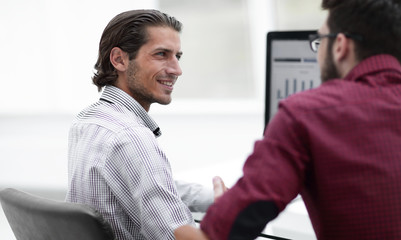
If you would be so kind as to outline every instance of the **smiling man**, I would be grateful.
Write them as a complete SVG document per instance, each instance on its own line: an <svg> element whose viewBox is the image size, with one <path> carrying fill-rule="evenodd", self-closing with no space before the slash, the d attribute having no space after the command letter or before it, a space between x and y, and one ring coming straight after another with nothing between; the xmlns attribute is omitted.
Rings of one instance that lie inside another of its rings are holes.
<svg viewBox="0 0 401 240"><path fill-rule="evenodd" d="M134 61L130 61L129 54L125 52L118 47L114 47L111 51L110 60L116 70L120 73L116 83L116 86L127 93L132 97L148 112L152 103L169 104L171 101L171 95L175 83L177 79L182 73L181 69L178 62L182 54L180 47L180 39L179 32L169 27L159 26L149 26L147 29L148 41L139 50Z"/></svg>
<svg viewBox="0 0 401 240"><path fill-rule="evenodd" d="M95 66L96 71L92 82L97 86L99 91L103 90L100 100L79 113L72 125L69 136L68 172L69 183L66 201L86 204L96 208L111 225L117 239L174 239L173 230L179 226L186 224L194 224L191 211L205 211L213 200L213 192L198 185L173 181L172 174L168 159L157 143L156 138L161 135L160 129L148 114L151 103L170 104L174 85L182 72L178 61L182 55L180 40L181 23L174 18L155 10L135 10L122 13L113 18L106 27L100 40L98 61Z"/></svg>

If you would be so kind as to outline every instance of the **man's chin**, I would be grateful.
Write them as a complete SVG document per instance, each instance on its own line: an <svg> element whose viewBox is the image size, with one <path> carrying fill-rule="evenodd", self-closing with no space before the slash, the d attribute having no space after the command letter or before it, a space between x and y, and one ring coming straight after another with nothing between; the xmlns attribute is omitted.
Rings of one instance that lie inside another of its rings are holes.
<svg viewBox="0 0 401 240"><path fill-rule="evenodd" d="M165 99L159 100L156 102L162 105L167 105L171 103L172 99L170 97L169 99Z"/></svg>

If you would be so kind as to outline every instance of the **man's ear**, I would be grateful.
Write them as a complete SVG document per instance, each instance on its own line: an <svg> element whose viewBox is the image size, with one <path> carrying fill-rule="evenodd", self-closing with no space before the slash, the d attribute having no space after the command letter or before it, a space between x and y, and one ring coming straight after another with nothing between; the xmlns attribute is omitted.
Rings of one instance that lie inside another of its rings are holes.
<svg viewBox="0 0 401 240"><path fill-rule="evenodd" d="M110 61L111 63L117 71L124 72L128 69L129 62L129 58L127 53L123 51L120 48L116 47L115 47L111 50L110 55Z"/></svg>
<svg viewBox="0 0 401 240"><path fill-rule="evenodd" d="M350 46L349 46L351 41L342 33L339 33L336 37L334 42L332 52L333 50L333 55L334 59L336 62L340 62L347 58L349 53L350 53Z"/></svg>
<svg viewBox="0 0 401 240"><path fill-rule="evenodd" d="M339 33L336 38L335 43L334 41L332 52L333 50L333 60L339 74L340 73L340 77L344 77L353 69L358 62L356 57L355 48L355 44L353 40L349 38L346 37L343 33Z"/></svg>

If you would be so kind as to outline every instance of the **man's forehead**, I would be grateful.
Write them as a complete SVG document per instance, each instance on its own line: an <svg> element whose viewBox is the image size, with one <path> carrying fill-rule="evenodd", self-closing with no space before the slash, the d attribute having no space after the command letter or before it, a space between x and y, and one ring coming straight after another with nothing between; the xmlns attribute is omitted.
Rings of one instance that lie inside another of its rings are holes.
<svg viewBox="0 0 401 240"><path fill-rule="evenodd" d="M321 26L318 31L320 33L326 34L330 32L327 24L327 19Z"/></svg>
<svg viewBox="0 0 401 240"><path fill-rule="evenodd" d="M180 51L181 46L180 35L177 31L169 27L148 27L147 30L148 36L148 40L146 44L144 45L152 45L153 50L154 49L158 49L175 52L176 51Z"/></svg>

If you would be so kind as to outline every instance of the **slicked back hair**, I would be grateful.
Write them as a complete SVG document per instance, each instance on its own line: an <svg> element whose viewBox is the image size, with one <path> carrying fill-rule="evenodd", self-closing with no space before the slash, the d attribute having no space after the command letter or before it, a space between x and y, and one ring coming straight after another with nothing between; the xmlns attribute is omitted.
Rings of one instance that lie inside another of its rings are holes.
<svg viewBox="0 0 401 240"><path fill-rule="evenodd" d="M118 76L113 66L110 61L110 55L111 51L114 47L118 47L125 52L127 52L130 60L135 59L140 48L147 43L148 39L147 27L169 27L180 33L182 28L181 22L170 16L157 10L150 9L152 10L134 10L121 13L114 17L107 25L103 32L99 45L98 59L94 67L96 72L92 78L93 83L97 86L99 92L105 85L114 85Z"/></svg>

